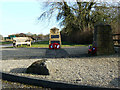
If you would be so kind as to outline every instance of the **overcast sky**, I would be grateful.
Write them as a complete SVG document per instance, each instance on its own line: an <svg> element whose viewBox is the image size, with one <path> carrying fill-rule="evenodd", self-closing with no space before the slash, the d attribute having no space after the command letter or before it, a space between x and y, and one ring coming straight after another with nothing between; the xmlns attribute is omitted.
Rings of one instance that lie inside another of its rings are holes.
<svg viewBox="0 0 120 90"><path fill-rule="evenodd" d="M54 15L53 18L51 20L51 22L45 21L47 20L39 21L39 24L37 19L43 11L42 7L44 2L44 1L48 1L46 0L40 0L42 1L38 0L0 0L0 34L4 35L2 36L7 36L11 34L22 33L26 33L30 32L34 34L44 34L44 35L49 33L49 30L54 27L56 27L60 29L61 31L61 29L56 21L56 17ZM112 1L116 2L116 0L106 0L108 1ZM57 1L55 0L48 0L50 1ZM75 1L73 0L66 0L69 1ZM98 0L101 1L105 1L103 0Z"/></svg>

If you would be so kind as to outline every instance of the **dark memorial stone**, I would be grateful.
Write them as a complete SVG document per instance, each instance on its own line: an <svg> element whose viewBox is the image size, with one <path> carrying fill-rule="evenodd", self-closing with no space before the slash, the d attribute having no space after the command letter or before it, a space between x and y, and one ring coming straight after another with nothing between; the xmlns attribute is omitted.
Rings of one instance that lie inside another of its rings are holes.
<svg viewBox="0 0 120 90"><path fill-rule="evenodd" d="M40 60L35 62L27 68L26 73L30 73L42 75L49 75L49 71L46 66L45 61L46 60Z"/></svg>
<svg viewBox="0 0 120 90"><path fill-rule="evenodd" d="M114 54L115 53L114 48L113 40L112 35L112 30L110 25L106 25L100 24L101 25L97 25L95 26L94 35L93 41L94 41L97 48L97 55L105 55Z"/></svg>

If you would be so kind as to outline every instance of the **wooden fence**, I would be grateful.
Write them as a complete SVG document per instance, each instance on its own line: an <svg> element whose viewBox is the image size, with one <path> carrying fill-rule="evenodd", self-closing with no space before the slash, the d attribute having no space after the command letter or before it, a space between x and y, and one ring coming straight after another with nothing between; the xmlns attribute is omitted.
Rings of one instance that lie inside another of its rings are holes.
<svg viewBox="0 0 120 90"><path fill-rule="evenodd" d="M113 34L113 38L114 46L119 47L120 47L120 34Z"/></svg>

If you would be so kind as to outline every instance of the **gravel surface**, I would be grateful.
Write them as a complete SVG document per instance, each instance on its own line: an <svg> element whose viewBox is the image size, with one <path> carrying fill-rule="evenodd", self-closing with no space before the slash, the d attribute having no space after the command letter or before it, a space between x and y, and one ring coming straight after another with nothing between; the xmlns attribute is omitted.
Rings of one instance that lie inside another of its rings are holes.
<svg viewBox="0 0 120 90"><path fill-rule="evenodd" d="M46 62L47 68L49 69L50 73L51 74L47 76L41 75L26 74L25 72L26 68L32 64L34 62L42 59L35 59L17 60L4 60L0 61L1 64L2 62L3 67L4 68L0 69L11 74L13 74L28 77L39 79L41 79L53 81L57 81L62 82L75 84L80 85L86 85L102 87L113 88L120 88L119 85L120 85L119 76L119 67L118 69L119 63L120 57L119 57L115 55L110 55L112 56L104 56L90 57L72 58L55 58L57 59L48 58Z"/></svg>

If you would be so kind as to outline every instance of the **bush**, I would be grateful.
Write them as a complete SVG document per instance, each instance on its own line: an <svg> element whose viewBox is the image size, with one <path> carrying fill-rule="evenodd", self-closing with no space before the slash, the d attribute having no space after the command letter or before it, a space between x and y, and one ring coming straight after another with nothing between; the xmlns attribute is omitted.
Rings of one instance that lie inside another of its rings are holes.
<svg viewBox="0 0 120 90"><path fill-rule="evenodd" d="M62 41L66 41L71 43L82 44L91 44L93 41L93 32L91 31L86 31L82 32L78 31L75 31L73 32L69 35L65 35L65 33L62 33L61 36Z"/></svg>

